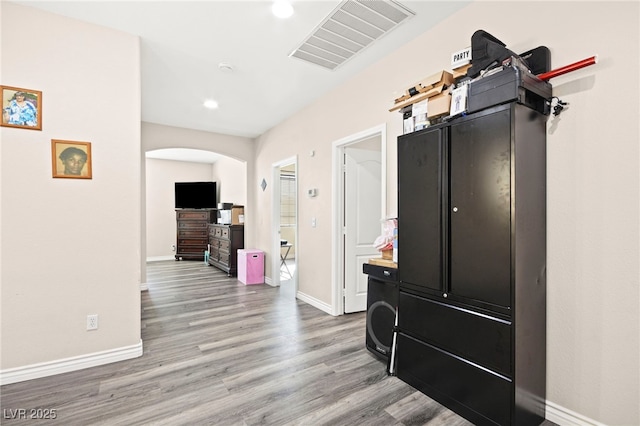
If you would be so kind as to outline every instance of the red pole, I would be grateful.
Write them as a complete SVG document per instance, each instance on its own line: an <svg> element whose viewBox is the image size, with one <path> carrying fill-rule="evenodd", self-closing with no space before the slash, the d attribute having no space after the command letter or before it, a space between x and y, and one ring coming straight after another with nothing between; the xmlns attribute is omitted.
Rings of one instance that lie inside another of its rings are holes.
<svg viewBox="0 0 640 426"><path fill-rule="evenodd" d="M544 81L546 81L552 78L574 71L584 67L592 65L597 62L597 55L565 66L542 74L537 75L537 77Z"/></svg>

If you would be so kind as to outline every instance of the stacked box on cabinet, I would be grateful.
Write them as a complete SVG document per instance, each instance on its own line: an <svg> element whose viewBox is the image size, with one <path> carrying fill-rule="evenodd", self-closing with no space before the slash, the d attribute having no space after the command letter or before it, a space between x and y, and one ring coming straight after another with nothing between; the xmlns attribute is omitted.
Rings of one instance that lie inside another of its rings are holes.
<svg viewBox="0 0 640 426"><path fill-rule="evenodd" d="M231 224L234 225L244 225L245 220L244 215L244 207L240 205L233 205L231 208Z"/></svg>
<svg viewBox="0 0 640 426"><path fill-rule="evenodd" d="M429 125L429 120L448 114L450 98L448 89L453 83L453 75L447 71L443 70L426 78L417 83L412 87L406 90L402 96L394 100L394 106L389 110L390 112L400 110L403 116L403 133L408 133L425 128Z"/></svg>

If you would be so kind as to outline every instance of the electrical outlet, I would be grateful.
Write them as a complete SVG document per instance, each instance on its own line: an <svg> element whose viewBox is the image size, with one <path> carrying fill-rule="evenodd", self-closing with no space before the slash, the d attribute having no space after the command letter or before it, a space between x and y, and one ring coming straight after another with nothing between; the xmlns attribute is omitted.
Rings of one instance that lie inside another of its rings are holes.
<svg viewBox="0 0 640 426"><path fill-rule="evenodd" d="M87 330L94 330L98 329L98 316L97 314L87 315Z"/></svg>
<svg viewBox="0 0 640 426"><path fill-rule="evenodd" d="M174 251L176 251L176 245L174 244L171 245L171 250Z"/></svg>

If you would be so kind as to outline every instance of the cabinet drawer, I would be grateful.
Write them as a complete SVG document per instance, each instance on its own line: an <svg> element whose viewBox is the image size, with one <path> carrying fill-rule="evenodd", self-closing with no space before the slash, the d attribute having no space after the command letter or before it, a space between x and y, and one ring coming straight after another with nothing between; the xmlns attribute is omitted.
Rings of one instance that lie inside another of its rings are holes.
<svg viewBox="0 0 640 426"><path fill-rule="evenodd" d="M464 411L467 416L476 424L493 424L506 425L510 424L510 411L512 382L508 379L492 373L460 358L403 334L399 332L397 344L397 376L402 380L417 388L427 395L449 407L453 406Z"/></svg>
<svg viewBox="0 0 640 426"><path fill-rule="evenodd" d="M397 268L391 268L377 265L373 265L368 263L363 263L363 273L368 275L379 280L386 281L397 282Z"/></svg>
<svg viewBox="0 0 640 426"><path fill-rule="evenodd" d="M398 310L399 329L424 340L429 343L496 371L511 378L511 326L509 322L436 301L402 292L400 292Z"/></svg>

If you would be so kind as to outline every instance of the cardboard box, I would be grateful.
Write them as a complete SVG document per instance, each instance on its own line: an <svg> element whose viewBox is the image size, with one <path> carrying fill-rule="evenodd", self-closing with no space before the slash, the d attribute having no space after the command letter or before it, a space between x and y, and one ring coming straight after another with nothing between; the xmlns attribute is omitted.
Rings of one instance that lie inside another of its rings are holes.
<svg viewBox="0 0 640 426"><path fill-rule="evenodd" d="M447 71L443 70L426 78L418 83L418 84L427 89L425 92L436 87L445 85L447 86L453 83L453 75Z"/></svg>
<svg viewBox="0 0 640 426"><path fill-rule="evenodd" d="M466 77L467 73L467 70L471 67L470 63L454 69L453 72L453 76L454 80L458 80L459 78Z"/></svg>
<svg viewBox="0 0 640 426"><path fill-rule="evenodd" d="M405 107L439 94L454 82L453 76L450 72L443 70L424 79L419 82L414 86L406 90L404 95L396 99L394 105L389 111L391 112Z"/></svg>
<svg viewBox="0 0 640 426"><path fill-rule="evenodd" d="M428 99L428 110L427 114L429 119L439 117L443 115L449 115L451 103L451 96L448 90L438 95Z"/></svg>
<svg viewBox="0 0 640 426"><path fill-rule="evenodd" d="M244 225L244 206L234 205L231 209L231 224L234 225Z"/></svg>

